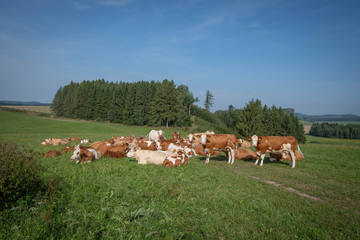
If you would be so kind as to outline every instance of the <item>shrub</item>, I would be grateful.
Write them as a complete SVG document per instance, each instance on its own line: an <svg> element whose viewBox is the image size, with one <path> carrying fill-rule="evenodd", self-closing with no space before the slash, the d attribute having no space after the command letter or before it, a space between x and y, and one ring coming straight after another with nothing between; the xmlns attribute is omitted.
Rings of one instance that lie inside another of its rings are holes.
<svg viewBox="0 0 360 240"><path fill-rule="evenodd" d="M0 144L0 209L7 208L19 199L35 193L43 187L43 182L41 177L41 173L45 170L32 156L28 156L25 152L19 150L17 146L12 145L8 144Z"/></svg>

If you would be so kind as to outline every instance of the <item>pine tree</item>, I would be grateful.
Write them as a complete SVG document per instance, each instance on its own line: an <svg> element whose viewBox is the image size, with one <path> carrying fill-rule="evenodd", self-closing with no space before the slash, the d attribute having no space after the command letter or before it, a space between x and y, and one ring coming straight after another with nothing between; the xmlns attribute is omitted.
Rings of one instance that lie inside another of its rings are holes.
<svg viewBox="0 0 360 240"><path fill-rule="evenodd" d="M214 103L214 95L209 92L211 91L207 90L206 92L206 96L204 104L206 110L210 111L210 107L212 107Z"/></svg>
<svg viewBox="0 0 360 240"><path fill-rule="evenodd" d="M240 113L239 117L239 121L236 125L236 128L239 134L245 137L246 137L250 136L254 134L259 135L263 132L262 119L262 112L261 101L257 99L256 100L251 100L246 106Z"/></svg>

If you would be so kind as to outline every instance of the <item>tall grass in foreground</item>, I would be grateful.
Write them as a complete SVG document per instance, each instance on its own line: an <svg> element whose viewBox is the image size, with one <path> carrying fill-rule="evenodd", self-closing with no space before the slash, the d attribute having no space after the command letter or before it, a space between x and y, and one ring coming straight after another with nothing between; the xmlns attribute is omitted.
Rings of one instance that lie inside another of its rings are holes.
<svg viewBox="0 0 360 240"><path fill-rule="evenodd" d="M272 163L266 160L263 167L255 166L252 161L236 161L234 165L227 165L224 155L211 159L209 165L205 165L202 157L193 157L186 166L170 169L153 165L139 166L135 160L126 158L120 159L102 159L91 164L77 165L70 161L70 153L65 153L61 156L45 159L38 155L38 159L47 170L43 176L49 183L45 194L40 194L31 201L20 201L12 208L1 212L0 221L0 239L33 239L37 238L78 239L182 239L295 239L359 239L360 189L359 170L360 143L355 141L345 142L341 140L334 142L319 138L310 138L301 148L305 155L304 160L297 162L296 169L291 169L286 162ZM46 120L22 114L0 112L0 142L10 142L22 144L23 148L43 153L51 149L59 150L64 146L39 146L40 141L48 137L89 137L95 140L101 140L120 135L145 135L152 129L90 122ZM319 198L319 202L286 190L286 186ZM280 188L254 179L253 176L281 184L285 188ZM167 138L174 130L166 130Z"/></svg>

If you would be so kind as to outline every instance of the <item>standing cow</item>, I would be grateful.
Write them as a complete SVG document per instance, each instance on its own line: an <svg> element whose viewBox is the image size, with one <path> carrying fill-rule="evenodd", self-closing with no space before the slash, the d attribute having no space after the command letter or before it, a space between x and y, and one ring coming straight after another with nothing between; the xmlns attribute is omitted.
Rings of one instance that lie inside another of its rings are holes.
<svg viewBox="0 0 360 240"><path fill-rule="evenodd" d="M229 164L233 164L235 159L235 153L237 150L238 144L237 137L233 134L208 134L208 135L203 133L201 136L201 143L204 147L204 151L207 152L206 164L208 164L210 159L211 153L213 151L221 151L228 152L228 162Z"/></svg>
<svg viewBox="0 0 360 240"><path fill-rule="evenodd" d="M255 163L255 166L259 161L259 157L261 157L260 167L261 165L262 167L266 153L279 153L288 152L290 156L290 166L291 168L295 168L295 148L297 147L299 152L301 152L300 148L297 141L295 137L291 136L259 136L253 135L252 137L247 139L252 141L252 145L255 147L258 157Z"/></svg>
<svg viewBox="0 0 360 240"><path fill-rule="evenodd" d="M164 132L161 130L151 130L148 135L147 137L151 140L157 142L161 139L165 139L163 135L164 135Z"/></svg>

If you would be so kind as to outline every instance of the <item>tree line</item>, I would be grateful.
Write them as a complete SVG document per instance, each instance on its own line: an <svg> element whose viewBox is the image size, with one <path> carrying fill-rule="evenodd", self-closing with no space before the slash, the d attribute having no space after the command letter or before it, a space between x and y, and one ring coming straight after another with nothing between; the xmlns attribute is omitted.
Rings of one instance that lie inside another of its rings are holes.
<svg viewBox="0 0 360 240"><path fill-rule="evenodd" d="M80 83L76 83L72 82L64 87L60 87L56 94L52 103L51 108L57 117L61 117L103 121L108 121L114 123L120 123L130 125L172 126L182 127L191 125L190 113L192 104L196 101L192 94L185 85L176 86L174 82L166 79L161 82L157 81L141 81L133 83L119 82L107 82L103 79L92 81L84 81Z"/></svg>
<svg viewBox="0 0 360 240"><path fill-rule="evenodd" d="M311 128L309 134L314 136L331 138L352 139L360 139L360 125L358 124L349 124L343 125L345 124L330 123L324 122L326 123L314 123Z"/></svg>

